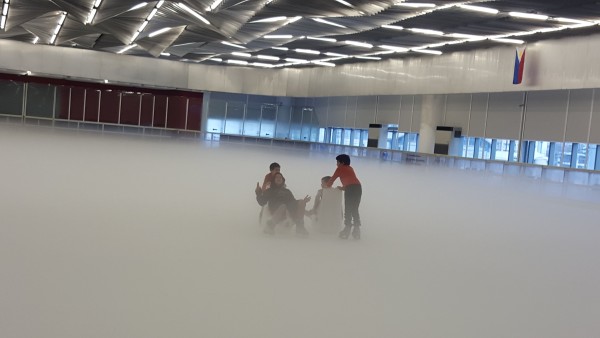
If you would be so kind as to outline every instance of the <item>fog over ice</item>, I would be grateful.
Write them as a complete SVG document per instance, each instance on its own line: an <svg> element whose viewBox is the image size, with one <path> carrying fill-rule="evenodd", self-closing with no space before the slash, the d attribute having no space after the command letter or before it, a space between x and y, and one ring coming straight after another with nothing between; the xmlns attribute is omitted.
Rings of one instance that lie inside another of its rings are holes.
<svg viewBox="0 0 600 338"><path fill-rule="evenodd" d="M87 338L212 337L408 337L415 338L594 337L600 330L600 230L598 201L574 198L561 185L518 178L352 157L352 164L363 184L361 241L345 240L312 231L308 238L297 238L292 232L266 236L257 224L259 209L253 191L257 181L261 182L271 162L280 162L289 187L297 198L316 193L322 176L333 174L336 155L252 145L81 133L0 125L0 153L2 178L0 185L0 332L3 337ZM581 188L581 195L597 197L600 189Z"/></svg>

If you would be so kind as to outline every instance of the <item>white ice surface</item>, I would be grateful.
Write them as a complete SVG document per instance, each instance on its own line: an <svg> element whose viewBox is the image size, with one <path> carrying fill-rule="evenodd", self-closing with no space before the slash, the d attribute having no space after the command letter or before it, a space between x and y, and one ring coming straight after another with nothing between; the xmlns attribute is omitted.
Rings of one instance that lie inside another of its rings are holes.
<svg viewBox="0 0 600 338"><path fill-rule="evenodd" d="M361 241L343 241L332 235L313 234L305 239L282 233L273 237L263 235L257 225L258 208L253 195L254 186L262 179L272 161L280 162L289 187L298 198L317 192L321 176L333 174L336 156L235 144L212 145L181 140L163 140L113 135L103 136L0 125L0 338L150 338L245 337L268 338L300 337L513 338L585 338L600 337L600 207L597 203L560 196L560 185L547 185L528 179L502 178L485 174L353 158L353 165L363 184ZM600 194L588 187L587 194Z"/></svg>

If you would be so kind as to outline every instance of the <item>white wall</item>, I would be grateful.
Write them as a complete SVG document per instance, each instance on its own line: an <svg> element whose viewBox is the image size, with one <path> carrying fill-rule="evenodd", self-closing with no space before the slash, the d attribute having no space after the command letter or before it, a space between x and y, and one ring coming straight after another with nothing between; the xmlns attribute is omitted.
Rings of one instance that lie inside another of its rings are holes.
<svg viewBox="0 0 600 338"><path fill-rule="evenodd" d="M512 45L433 56L411 57L380 62L368 62L331 67L323 67L288 69L268 69L183 63L146 57L137 57L63 47L33 44L0 39L0 70L19 71L29 70L47 76L60 77L71 76L79 79L102 80L170 88L238 93L301 97L469 93L591 88L600 88L600 64L596 61L600 53L599 34L587 36L548 40L531 43L527 47L524 83L520 85L512 85L515 49Z"/></svg>

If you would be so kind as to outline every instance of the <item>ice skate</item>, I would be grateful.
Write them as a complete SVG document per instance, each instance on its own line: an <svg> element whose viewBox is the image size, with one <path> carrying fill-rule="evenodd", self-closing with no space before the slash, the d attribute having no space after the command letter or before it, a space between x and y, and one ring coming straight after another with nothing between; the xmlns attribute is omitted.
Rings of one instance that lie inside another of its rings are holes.
<svg viewBox="0 0 600 338"><path fill-rule="evenodd" d="M361 233L360 228L359 226L354 226L352 233L352 236L355 240L359 240L360 238Z"/></svg>
<svg viewBox="0 0 600 338"><path fill-rule="evenodd" d="M351 226L345 226L345 227L339 234L339 238L344 239L348 239L348 238L350 234Z"/></svg>

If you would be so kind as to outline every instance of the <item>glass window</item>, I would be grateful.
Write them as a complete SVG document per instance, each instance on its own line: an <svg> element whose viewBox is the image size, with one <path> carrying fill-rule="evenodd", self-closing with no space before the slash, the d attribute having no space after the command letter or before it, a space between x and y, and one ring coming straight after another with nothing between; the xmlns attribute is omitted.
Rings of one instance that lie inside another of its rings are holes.
<svg viewBox="0 0 600 338"><path fill-rule="evenodd" d="M293 140L300 140L301 138L301 129L302 125L303 113L302 107L297 106L293 106L291 107L292 115L291 113L290 127L289 138Z"/></svg>
<svg viewBox="0 0 600 338"><path fill-rule="evenodd" d="M416 133L409 133L408 136L408 145L406 150L405 148L405 150L413 152L417 152L418 150L418 134Z"/></svg>
<svg viewBox="0 0 600 338"><path fill-rule="evenodd" d="M29 83L27 90L27 94L26 115L36 117L51 118L53 117L54 107L55 87L48 84Z"/></svg>
<svg viewBox="0 0 600 338"><path fill-rule="evenodd" d="M589 144L588 147L586 169L591 170L595 170L600 169L600 163L598 163L598 158L600 154L600 152L597 151L598 145L593 144Z"/></svg>
<svg viewBox="0 0 600 338"><path fill-rule="evenodd" d="M351 143L351 135L353 130L351 129L343 129L343 145L350 145Z"/></svg>
<svg viewBox="0 0 600 338"><path fill-rule="evenodd" d="M303 107L302 110L302 119L301 136L301 140L306 141L310 141L311 131L313 127L313 123L312 121L314 112L312 107Z"/></svg>
<svg viewBox="0 0 600 338"><path fill-rule="evenodd" d="M367 147L368 141L368 130L366 129L362 130L361 131L361 141L360 146L363 147Z"/></svg>
<svg viewBox="0 0 600 338"><path fill-rule="evenodd" d="M3 104L0 104L0 114L15 115L22 115L23 105L23 99L24 85L20 83L9 80L0 80L0 101Z"/></svg>
<svg viewBox="0 0 600 338"><path fill-rule="evenodd" d="M550 142L542 141L535 141L534 146L533 163L536 164L544 165L548 165L548 156L550 148Z"/></svg>
<svg viewBox="0 0 600 338"><path fill-rule="evenodd" d="M326 143L326 128L319 128L318 131L318 142L321 143Z"/></svg>
<svg viewBox="0 0 600 338"><path fill-rule="evenodd" d="M249 136L253 136L258 137L260 134L261 115L262 105L258 103L249 103L247 106L243 129L243 135Z"/></svg>
<svg viewBox="0 0 600 338"><path fill-rule="evenodd" d="M211 99L209 103L209 107L208 111L206 131L214 133L224 133L225 118L226 106L226 101L222 100L215 99Z"/></svg>
<svg viewBox="0 0 600 338"><path fill-rule="evenodd" d="M228 101L226 105L226 113L225 130L225 134L240 135L242 134L242 129L244 117L245 109L245 103L237 101Z"/></svg>
<svg viewBox="0 0 600 338"><path fill-rule="evenodd" d="M283 106L274 107L276 114L274 113L272 109L267 109L267 106L263 106L263 121L276 121L276 138L283 139L288 139L290 132L291 106ZM261 132L261 136L265 135Z"/></svg>

